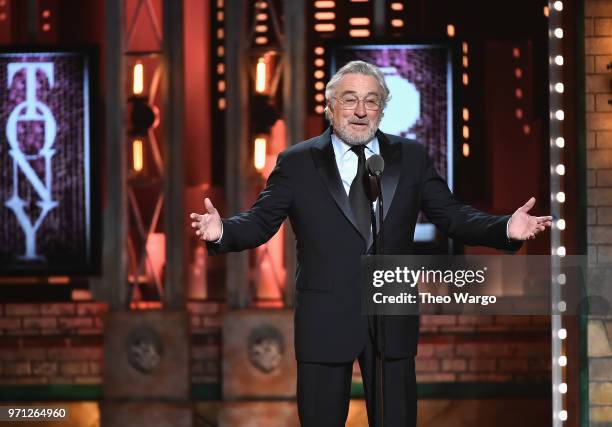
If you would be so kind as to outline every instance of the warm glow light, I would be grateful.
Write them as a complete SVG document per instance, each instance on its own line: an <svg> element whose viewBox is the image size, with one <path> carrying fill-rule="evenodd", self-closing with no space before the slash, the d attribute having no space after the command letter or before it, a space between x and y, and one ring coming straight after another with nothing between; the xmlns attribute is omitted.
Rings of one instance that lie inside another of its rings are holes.
<svg viewBox="0 0 612 427"><path fill-rule="evenodd" d="M565 246L559 246L557 249L557 255L561 256L565 256ZM562 364L561 366L563 366Z"/></svg>
<svg viewBox="0 0 612 427"><path fill-rule="evenodd" d="M352 29L349 31L349 35L352 37L369 37L370 35L370 30L368 29Z"/></svg>
<svg viewBox="0 0 612 427"><path fill-rule="evenodd" d="M462 110L462 116L464 121L468 121L469 119L469 109L465 107Z"/></svg>
<svg viewBox="0 0 612 427"><path fill-rule="evenodd" d="M263 137L256 137L254 144L254 165L257 170L261 170L265 167L266 161L266 139Z"/></svg>
<svg viewBox="0 0 612 427"><path fill-rule="evenodd" d="M221 75L224 74L224 63L219 63L217 66L217 74Z"/></svg>
<svg viewBox="0 0 612 427"><path fill-rule="evenodd" d="M563 148L564 146L564 138L562 137L557 137L555 141L555 144L558 146L556 147Z"/></svg>
<svg viewBox="0 0 612 427"><path fill-rule="evenodd" d="M566 227L566 223L564 219L559 219L558 221L557 219L556 225L559 230L564 230Z"/></svg>
<svg viewBox="0 0 612 427"><path fill-rule="evenodd" d="M404 5L402 3L396 2L391 3L391 6L390 6L393 11L400 11L404 9Z"/></svg>
<svg viewBox="0 0 612 427"><path fill-rule="evenodd" d="M315 101L319 102L323 102L325 99L324 94L320 93L319 93L315 95Z"/></svg>
<svg viewBox="0 0 612 427"><path fill-rule="evenodd" d="M325 63L324 59L320 58L318 58L314 60L314 65L319 68L324 66L325 64Z"/></svg>
<svg viewBox="0 0 612 427"><path fill-rule="evenodd" d="M256 16L256 20L260 21L264 21L267 20L268 17L267 13L258 13Z"/></svg>
<svg viewBox="0 0 612 427"><path fill-rule="evenodd" d="M391 22L392 27L394 27L399 28L404 26L404 21L401 19L392 19Z"/></svg>
<svg viewBox="0 0 612 427"><path fill-rule="evenodd" d="M324 78L325 74L325 72L321 70L317 70L314 72L314 76L316 79L320 79Z"/></svg>
<svg viewBox="0 0 612 427"><path fill-rule="evenodd" d="M515 67L515 77L519 79L522 78L523 74L523 72L521 68L517 67L516 69Z"/></svg>
<svg viewBox="0 0 612 427"><path fill-rule="evenodd" d="M320 32L331 32L335 31L335 24L331 23L324 23L326 24L321 23L315 25L315 31Z"/></svg>
<svg viewBox="0 0 612 427"><path fill-rule="evenodd" d="M325 51L323 47L319 46L317 46L316 48L315 46L314 53L317 55L323 55Z"/></svg>
<svg viewBox="0 0 612 427"><path fill-rule="evenodd" d="M563 192L558 192L556 195L556 200L561 203L564 203L565 201L565 193Z"/></svg>
<svg viewBox="0 0 612 427"><path fill-rule="evenodd" d="M462 58L462 63L463 67L467 68L468 66L468 56L464 55Z"/></svg>
<svg viewBox="0 0 612 427"><path fill-rule="evenodd" d="M463 73L462 76L462 81L463 85L467 86L469 83L469 78L467 73Z"/></svg>
<svg viewBox="0 0 612 427"><path fill-rule="evenodd" d="M143 94L144 82L144 69L142 63L136 63L133 68L133 94L138 95Z"/></svg>
<svg viewBox="0 0 612 427"><path fill-rule="evenodd" d="M515 115L517 119L521 119L523 116L523 110L521 108L517 108L515 111Z"/></svg>
<svg viewBox="0 0 612 427"><path fill-rule="evenodd" d="M527 135L531 133L531 129L529 125L525 124L523 127L523 133Z"/></svg>
<svg viewBox="0 0 612 427"><path fill-rule="evenodd" d="M462 42L462 53L464 54L468 54L468 51L469 47L467 42Z"/></svg>
<svg viewBox="0 0 612 427"><path fill-rule="evenodd" d="M48 32L50 29L51 28L49 23L46 23L42 25L42 29L44 32Z"/></svg>
<svg viewBox="0 0 612 427"><path fill-rule="evenodd" d="M553 5L554 9L558 11L562 11L563 9L563 5L562 1L555 1Z"/></svg>
<svg viewBox="0 0 612 427"><path fill-rule="evenodd" d="M268 43L268 38L264 36L260 36L255 38L255 43L260 45L264 45Z"/></svg>
<svg viewBox="0 0 612 427"><path fill-rule="evenodd" d="M261 24L263 25L256 25L255 28L255 32L260 33L264 33L268 31L268 27L269 26Z"/></svg>
<svg viewBox="0 0 612 427"><path fill-rule="evenodd" d="M325 88L325 84L323 82L319 81L317 81L314 86L316 90L323 90Z"/></svg>
<svg viewBox="0 0 612 427"><path fill-rule="evenodd" d="M451 24L448 24L447 27L447 35L450 37L454 37L455 35L455 26Z"/></svg>
<svg viewBox="0 0 612 427"><path fill-rule="evenodd" d="M138 139L134 139L132 144L133 154L133 167L134 171L139 172L143 171L143 145L142 140Z"/></svg>
<svg viewBox="0 0 612 427"><path fill-rule="evenodd" d="M562 164L560 164L556 166L555 171L558 175L564 175L565 173L565 166Z"/></svg>
<svg viewBox="0 0 612 427"><path fill-rule="evenodd" d="M331 8L335 7L335 1L315 1L315 8L322 9L327 8Z"/></svg>
<svg viewBox="0 0 612 427"><path fill-rule="evenodd" d="M319 114L322 114L324 111L324 106L322 105L317 105L315 108L315 112Z"/></svg>
<svg viewBox="0 0 612 427"><path fill-rule="evenodd" d="M519 58L520 57L520 53L521 53L519 48L515 47L514 46L512 53L513 53L513 57L515 58Z"/></svg>
<svg viewBox="0 0 612 427"><path fill-rule="evenodd" d="M556 64L560 66L563 65L564 61L564 59L562 55L557 55L556 57L555 55L554 61Z"/></svg>
<svg viewBox="0 0 612 427"><path fill-rule="evenodd" d="M470 147L468 143L463 143L462 149L462 153L464 157L469 157L470 153Z"/></svg>
<svg viewBox="0 0 612 427"><path fill-rule="evenodd" d="M42 17L46 19L47 17L48 19L51 15L51 11L48 9L46 9L42 11Z"/></svg>
<svg viewBox="0 0 612 427"><path fill-rule="evenodd" d="M564 91L564 84L560 82L557 82L554 87L556 92L561 93L565 92Z"/></svg>
<svg viewBox="0 0 612 427"><path fill-rule="evenodd" d="M561 410L559 413L559 419L562 421L566 421L568 416L567 411L565 410Z"/></svg>
<svg viewBox="0 0 612 427"><path fill-rule="evenodd" d="M563 394L567 393L567 384L565 383L561 383L560 385L559 383L558 389L561 394Z"/></svg>
<svg viewBox="0 0 612 427"><path fill-rule="evenodd" d="M563 121L564 119L564 111L562 110L557 110L555 113L555 118L560 121Z"/></svg>
<svg viewBox="0 0 612 427"><path fill-rule="evenodd" d="M225 110L226 106L226 99L224 98L219 98L218 101L218 106L219 110Z"/></svg>
<svg viewBox="0 0 612 427"><path fill-rule="evenodd" d="M358 26L369 25L370 21L369 18L365 17L354 17L349 19L349 24L353 26Z"/></svg>
<svg viewBox="0 0 612 427"><path fill-rule="evenodd" d="M462 128L462 134L464 139L469 139L469 127L466 125L465 124Z"/></svg>
<svg viewBox="0 0 612 427"><path fill-rule="evenodd" d="M261 56L258 60L256 67L256 81L255 90L259 93L263 93L266 89L266 66L265 59Z"/></svg>
<svg viewBox="0 0 612 427"><path fill-rule="evenodd" d="M560 39L563 38L563 29L561 28L556 28L554 31L554 35L555 37Z"/></svg>
<svg viewBox="0 0 612 427"><path fill-rule="evenodd" d="M522 89L518 88L516 88L515 91L515 97L519 99L522 99L523 95L523 93Z"/></svg>
<svg viewBox="0 0 612 427"><path fill-rule="evenodd" d="M567 338L567 330L564 328L559 329L559 330L557 334L559 338L563 340Z"/></svg>
<svg viewBox="0 0 612 427"><path fill-rule="evenodd" d="M316 12L315 15L315 19L318 20L334 20L336 16L335 13L336 12Z"/></svg>

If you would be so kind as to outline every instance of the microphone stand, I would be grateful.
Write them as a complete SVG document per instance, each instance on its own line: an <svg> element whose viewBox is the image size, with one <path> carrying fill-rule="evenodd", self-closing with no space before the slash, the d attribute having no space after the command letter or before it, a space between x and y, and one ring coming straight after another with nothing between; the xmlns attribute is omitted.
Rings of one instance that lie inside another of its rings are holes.
<svg viewBox="0 0 612 427"><path fill-rule="evenodd" d="M374 315L374 340L376 348L377 358L376 356L378 375L379 380L376 389L379 393L375 393L377 397L377 407L376 416L377 420L376 427L384 427L384 396L385 374L385 315ZM376 217L373 207L371 207L371 213L372 229L374 238L373 243L375 256L384 254L384 240L383 225L384 207L381 178L382 172L378 172L373 175L376 181L376 189L378 204L378 217L379 223L377 228Z"/></svg>

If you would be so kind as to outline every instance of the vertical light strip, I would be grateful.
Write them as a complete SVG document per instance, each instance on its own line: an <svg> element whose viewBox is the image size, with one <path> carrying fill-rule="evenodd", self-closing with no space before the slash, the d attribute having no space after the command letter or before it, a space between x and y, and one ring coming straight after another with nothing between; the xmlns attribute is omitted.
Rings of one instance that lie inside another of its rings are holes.
<svg viewBox="0 0 612 427"><path fill-rule="evenodd" d="M403 2L397 1L393 1L389 4L389 8L387 12L389 18L389 22L392 28L396 31L402 29L405 25L405 6Z"/></svg>
<svg viewBox="0 0 612 427"><path fill-rule="evenodd" d="M217 48L216 57L216 70L218 78L216 87L217 93L217 108L220 110L225 110L226 106L225 89L226 84L225 79L225 62L224 33L225 3L224 0L217 0L216 4L217 10L215 18L217 26L216 39Z"/></svg>
<svg viewBox="0 0 612 427"><path fill-rule="evenodd" d="M89 60L86 56L84 61L85 67L83 86L83 97L84 119L83 128L84 134L84 166L85 188L85 192L86 240L86 253L87 261L91 263L91 204L91 181L90 171L91 167L90 162L92 162L90 148L90 104L89 81L90 64Z"/></svg>
<svg viewBox="0 0 612 427"><path fill-rule="evenodd" d="M325 85L326 65L324 57L325 53L325 48L320 43L320 41L315 41L313 65L314 76L314 94L313 98L314 104L314 112L317 114L323 114L325 110L325 98L324 93ZM314 24L313 29L318 36L315 40L320 40L320 36L326 33L328 34L336 32L336 21L338 17L336 13L336 1L332 0L315 1L313 11Z"/></svg>
<svg viewBox="0 0 612 427"><path fill-rule="evenodd" d="M562 260L566 252L563 242L562 230L566 226L559 227L556 221L562 217L565 198L562 179L563 175L559 174L557 166L562 164L564 143L558 143L564 140L563 127L564 111L563 92L558 90L559 84L563 85L563 66L555 63L554 58L562 53L563 44L562 13L563 5L561 1L551 1L549 3L548 27L549 37L548 41L550 58L549 64L550 118L550 169L551 213L555 221L551 230L551 303L553 312L551 316L552 378L552 427L558 427L562 426L568 415L564 405L563 397L564 383L564 367L567 363L561 337L566 337L567 332L563 327L561 314L564 310L561 288L565 283L566 279L561 270Z"/></svg>
<svg viewBox="0 0 612 427"><path fill-rule="evenodd" d="M463 121L462 130L463 141L462 148L462 155L466 158L470 156L470 148L469 115L469 110L467 106L463 106L462 117ZM465 87L469 84L469 75L468 71L469 63L469 59L468 55L469 51L469 46L467 42L463 41L461 45L462 65L462 82Z"/></svg>

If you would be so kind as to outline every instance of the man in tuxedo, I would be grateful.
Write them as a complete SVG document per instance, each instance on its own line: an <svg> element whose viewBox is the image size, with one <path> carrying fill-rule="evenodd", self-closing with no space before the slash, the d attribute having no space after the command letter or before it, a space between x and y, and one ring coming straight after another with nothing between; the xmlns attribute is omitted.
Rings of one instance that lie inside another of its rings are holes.
<svg viewBox="0 0 612 427"><path fill-rule="evenodd" d="M297 363L297 392L299 417L303 427L344 427L349 407L352 366L356 358L360 364L370 425L375 426L375 388L378 383L376 364L377 353L368 317L360 315L360 258L371 250L370 202L366 195L367 174L364 162L373 154L382 155L385 163L382 185L385 233L385 254L411 254L416 221L420 209L444 233L469 245L483 245L506 250L517 250L522 241L533 237L551 224L551 216L535 217L527 213L536 204L533 197L511 216L494 216L483 213L455 199L444 181L437 173L423 146L414 141L383 133L377 129L390 93L377 66L361 61L353 61L344 66L331 78L326 88L326 114L332 126L321 135L295 145L281 153L264 189L248 211L222 219L209 199L205 199L206 214L191 214L196 234L206 242L211 255L257 247L271 238L288 216L296 236L297 260L295 306L295 344ZM416 426L416 387L414 357L417 349L418 316L388 316L385 327L384 427Z"/></svg>

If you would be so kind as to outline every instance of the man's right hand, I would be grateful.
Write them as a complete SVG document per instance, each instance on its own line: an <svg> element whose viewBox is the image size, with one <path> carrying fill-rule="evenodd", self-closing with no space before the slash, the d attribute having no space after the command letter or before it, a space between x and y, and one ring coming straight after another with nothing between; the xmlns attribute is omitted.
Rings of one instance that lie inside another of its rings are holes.
<svg viewBox="0 0 612 427"><path fill-rule="evenodd" d="M217 210L213 205L209 198L205 198L204 203L206 211L207 212L202 215L195 213L190 214L191 219L196 220L190 224L195 230L196 228L195 234L202 240L214 242L218 240L221 236L222 230L222 225L220 216Z"/></svg>

